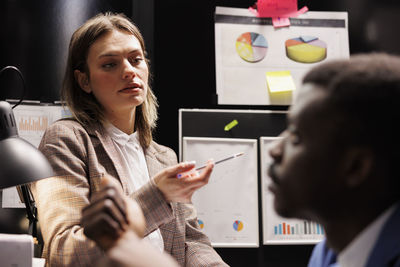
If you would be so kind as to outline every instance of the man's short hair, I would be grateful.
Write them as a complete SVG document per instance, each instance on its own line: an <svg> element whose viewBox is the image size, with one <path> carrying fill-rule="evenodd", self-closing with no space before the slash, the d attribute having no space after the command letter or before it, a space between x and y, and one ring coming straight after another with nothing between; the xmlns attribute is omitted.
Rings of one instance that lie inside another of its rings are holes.
<svg viewBox="0 0 400 267"><path fill-rule="evenodd" d="M327 105L332 114L332 122L337 126L334 134L343 145L357 145L370 147L376 156L379 166L391 176L398 176L400 168L396 165L400 164L400 131L398 125L400 121L400 57L383 53L353 55L349 60L336 60L321 64L311 70L303 79L303 83L311 83L328 92Z"/></svg>

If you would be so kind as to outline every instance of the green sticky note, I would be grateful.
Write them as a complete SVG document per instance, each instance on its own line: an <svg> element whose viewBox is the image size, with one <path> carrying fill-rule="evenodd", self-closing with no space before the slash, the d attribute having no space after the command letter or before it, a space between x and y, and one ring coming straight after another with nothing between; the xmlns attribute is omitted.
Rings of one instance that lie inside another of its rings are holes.
<svg viewBox="0 0 400 267"><path fill-rule="evenodd" d="M290 71L275 71L271 72L266 72L266 77L268 88L270 93L278 93L283 92L294 91L295 89L295 85L292 77Z"/></svg>
<svg viewBox="0 0 400 267"><path fill-rule="evenodd" d="M230 130L238 124L238 122L236 119L232 121L224 127L224 131L228 131Z"/></svg>

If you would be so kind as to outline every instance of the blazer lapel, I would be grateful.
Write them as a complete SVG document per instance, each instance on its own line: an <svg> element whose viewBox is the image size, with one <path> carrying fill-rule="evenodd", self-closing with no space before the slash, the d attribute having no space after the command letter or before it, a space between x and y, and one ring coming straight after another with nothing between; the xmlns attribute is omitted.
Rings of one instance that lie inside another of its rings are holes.
<svg viewBox="0 0 400 267"><path fill-rule="evenodd" d="M152 144L149 147L144 150L145 156L145 157L150 178L154 177L156 174L167 166L163 165L158 158L158 152L154 147Z"/></svg>
<svg viewBox="0 0 400 267"><path fill-rule="evenodd" d="M119 163L123 161L120 155L116 150L113 142L109 134L107 134L105 129L100 123L97 127L87 128L87 132L91 135L97 137L106 152L107 155L112 162L114 166L119 177L117 177L120 181L122 185L123 190L126 195L129 195L133 193L133 189L129 188L128 177L123 168Z"/></svg>

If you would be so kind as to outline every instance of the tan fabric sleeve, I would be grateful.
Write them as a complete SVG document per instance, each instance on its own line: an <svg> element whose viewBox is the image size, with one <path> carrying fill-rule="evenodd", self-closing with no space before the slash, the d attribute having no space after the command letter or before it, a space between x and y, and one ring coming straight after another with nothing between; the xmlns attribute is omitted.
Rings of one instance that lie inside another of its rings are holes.
<svg viewBox="0 0 400 267"><path fill-rule="evenodd" d="M157 229L162 225L174 219L174 215L171 206L165 200L161 192L154 183L152 179L151 181L143 186L138 190L131 195L138 203L142 209L144 216L146 220L146 225L145 236Z"/></svg>
<svg viewBox="0 0 400 267"><path fill-rule="evenodd" d="M81 209L89 203L90 183L89 185L86 163L87 156L84 148L85 140L76 132L70 128L58 125L55 125L50 127L44 136L39 148L48 159L52 166L57 176L55 177L41 180L31 186L38 210L38 218L45 244L44 249L47 265L52 266L91 266L95 259L102 255L102 251L95 245L95 243L84 236L83 229L80 225L81 213Z"/></svg>

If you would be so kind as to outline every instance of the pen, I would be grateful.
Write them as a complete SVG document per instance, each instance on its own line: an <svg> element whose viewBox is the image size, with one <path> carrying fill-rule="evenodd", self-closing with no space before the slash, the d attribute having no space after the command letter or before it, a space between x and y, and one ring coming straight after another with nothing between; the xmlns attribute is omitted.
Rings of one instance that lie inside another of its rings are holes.
<svg viewBox="0 0 400 267"><path fill-rule="evenodd" d="M240 156L244 154L244 152L239 152L241 153L237 153L233 155L222 159L215 162L214 161L214 165L215 165L228 160L233 159ZM204 165L195 169L196 171L202 169L206 167L208 165Z"/></svg>

